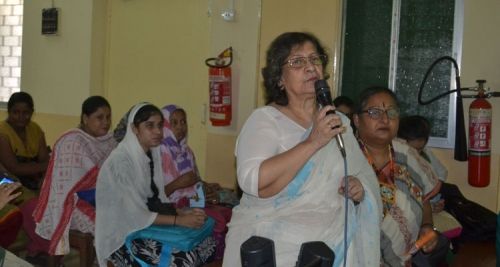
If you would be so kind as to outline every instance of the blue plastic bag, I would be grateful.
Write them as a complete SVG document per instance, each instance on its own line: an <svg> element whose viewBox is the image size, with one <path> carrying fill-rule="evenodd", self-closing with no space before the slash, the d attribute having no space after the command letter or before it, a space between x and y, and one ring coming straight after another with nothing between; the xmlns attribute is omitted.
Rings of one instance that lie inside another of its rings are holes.
<svg viewBox="0 0 500 267"><path fill-rule="evenodd" d="M130 252L131 251L131 247L133 239L152 239L162 243L162 248L159 266L169 266L172 249L177 249L183 251L190 251L203 240L212 234L215 222L212 218L208 217L205 223L201 228L195 229L181 226L159 225L152 225L144 229L129 234L126 239L126 245ZM132 254L137 262L143 267L147 267L149 265Z"/></svg>

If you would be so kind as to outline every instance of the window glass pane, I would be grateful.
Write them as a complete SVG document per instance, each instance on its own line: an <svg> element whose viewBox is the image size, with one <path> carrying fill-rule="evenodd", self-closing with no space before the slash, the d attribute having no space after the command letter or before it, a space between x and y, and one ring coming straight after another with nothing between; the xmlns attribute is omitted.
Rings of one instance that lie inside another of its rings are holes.
<svg viewBox="0 0 500 267"><path fill-rule="evenodd" d="M430 0L402 0L400 9L399 44L398 48L395 90L401 104L403 115L412 115L419 114L429 119L433 125L431 135L435 137L447 137L448 126L449 97L444 97L426 106L418 105L418 89L429 66L437 59L443 56L452 56L454 21L454 0L444 0L440 1ZM433 97L450 90L451 61L443 61L434 67L427 80L422 96L423 100L429 100Z"/></svg>
<svg viewBox="0 0 500 267"><path fill-rule="evenodd" d="M390 48L392 9L392 1L382 0L348 0L346 3L345 32L344 39L344 55L342 65L341 90L341 94L356 100L360 92L367 87L377 85L387 86L389 69Z"/></svg>
<svg viewBox="0 0 500 267"><path fill-rule="evenodd" d="M373 85L388 86L396 92L401 105L402 116L417 114L427 117L432 123L432 129L431 136L441 138L443 147L451 144L452 132L449 121L450 107L450 96L446 96L431 104L424 106L418 105L418 91L424 75L429 67L434 61L443 56L453 56L454 42L459 42L454 36L454 31L462 32L454 24L455 8L456 0L401 0L397 1L377 0L345 0L343 55L341 65L340 94L350 97L356 102L360 91ZM442 61L433 68L423 90L423 100L428 100L449 90L452 78L451 61Z"/></svg>

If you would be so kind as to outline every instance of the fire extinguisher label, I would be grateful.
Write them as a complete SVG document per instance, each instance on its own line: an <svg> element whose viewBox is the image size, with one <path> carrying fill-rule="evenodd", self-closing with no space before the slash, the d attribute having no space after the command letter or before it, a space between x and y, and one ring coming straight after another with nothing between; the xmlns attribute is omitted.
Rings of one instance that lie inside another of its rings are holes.
<svg viewBox="0 0 500 267"><path fill-rule="evenodd" d="M469 143L470 151L471 155L480 155L482 156L490 153L491 127L492 109L469 109Z"/></svg>
<svg viewBox="0 0 500 267"><path fill-rule="evenodd" d="M232 109L231 102L231 72L230 68L210 68L209 73L209 91L210 103L209 108L210 114L209 116L213 126L225 126L230 125L231 119L231 113Z"/></svg>
<svg viewBox="0 0 500 267"><path fill-rule="evenodd" d="M225 114L223 113L218 113L210 112L210 118L212 119L221 120L225 120L226 118Z"/></svg>

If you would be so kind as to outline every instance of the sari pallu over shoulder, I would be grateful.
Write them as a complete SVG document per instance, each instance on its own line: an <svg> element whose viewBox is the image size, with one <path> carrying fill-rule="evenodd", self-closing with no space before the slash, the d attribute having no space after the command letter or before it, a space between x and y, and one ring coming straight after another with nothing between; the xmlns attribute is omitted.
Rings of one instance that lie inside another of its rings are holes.
<svg viewBox="0 0 500 267"><path fill-rule="evenodd" d="M70 223L74 210L79 210L93 223L95 219L95 208L88 203L77 197L77 192L95 188L97 176L101 165L115 146L116 144L111 134L96 138L89 135L80 129L76 128L67 132L58 139L52 153L45 179L41 191L37 206L33 214L36 224L36 233L42 237L50 241L49 253L55 255L68 254L69 250L68 242L60 242L63 240L68 241Z"/></svg>
<svg viewBox="0 0 500 267"><path fill-rule="evenodd" d="M233 216L229 226L230 230L226 239L227 243L224 261L224 266L232 266L238 263L239 259L238 255L240 244L253 235L271 238L275 243L277 266L294 266L302 243L312 241L322 241L334 251L336 257L334 266L342 266L343 262L347 260L347 266L378 266L380 258L379 245L380 241L381 202L377 180L371 168L366 161L352 134L345 134L344 138L347 150L348 174L357 177L363 185L365 193L363 200L356 207L352 201L348 201L348 229L347 238L348 248L347 259L344 258L344 215L345 209L344 196L338 193L344 174L344 170L340 153L334 140L315 153L297 174L290 184L274 197L263 199L244 193L239 205L233 209Z"/></svg>

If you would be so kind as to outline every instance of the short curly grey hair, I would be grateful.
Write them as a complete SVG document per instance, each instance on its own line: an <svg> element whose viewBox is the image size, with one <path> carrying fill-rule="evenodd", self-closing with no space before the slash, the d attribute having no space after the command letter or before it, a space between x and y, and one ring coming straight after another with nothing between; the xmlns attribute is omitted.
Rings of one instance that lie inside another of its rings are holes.
<svg viewBox="0 0 500 267"><path fill-rule="evenodd" d="M323 74L326 79L328 74L325 71L329 60L325 50L317 38L312 33L298 32L287 32L278 36L271 44L266 55L266 65L262 70L266 99L266 104L275 103L283 106L288 104L288 98L285 91L281 87L279 84L282 74L282 70L285 63L293 48L302 45L307 42L311 42L314 46L320 55L325 55L326 59L323 63Z"/></svg>

